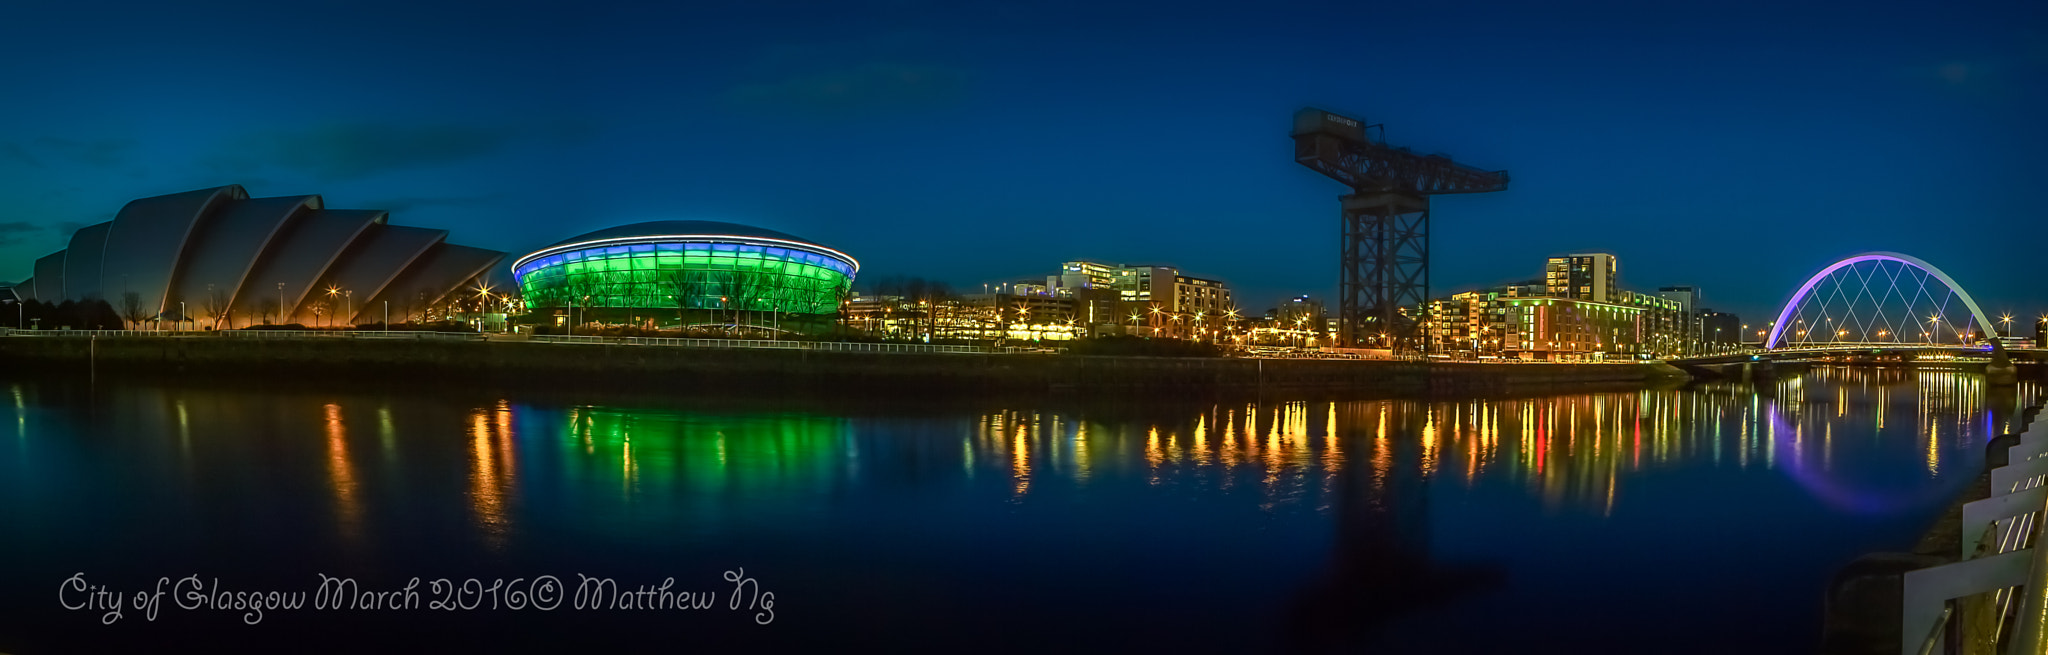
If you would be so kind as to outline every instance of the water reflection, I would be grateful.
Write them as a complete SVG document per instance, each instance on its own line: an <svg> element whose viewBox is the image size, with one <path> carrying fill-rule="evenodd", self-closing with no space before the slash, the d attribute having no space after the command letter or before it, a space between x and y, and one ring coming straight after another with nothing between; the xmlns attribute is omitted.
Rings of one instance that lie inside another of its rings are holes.
<svg viewBox="0 0 2048 655"><path fill-rule="evenodd" d="M1632 529L1654 555L1673 548L1703 559L1741 550L1753 517L1887 527L1809 535L1786 551L1821 544L1849 553L1903 546L1857 541L1918 530L1962 482L1978 475L1986 436L2010 430L2019 408L2041 402L2039 384L1988 390L1979 376L1955 371L1827 367L1779 383L1506 399L1243 402L1139 405L1040 401L895 411L738 408L681 402L559 403L513 397L139 387L81 390L28 382L8 384L18 435L0 457L0 518L37 537L25 549L70 568L68 545L115 533L130 541L167 533L168 541L238 553L223 535L256 532L276 552L336 551L413 575L421 553L486 563L611 556L669 563L724 546L753 555L829 542L846 565L921 580L920 593L1017 590L1092 558L1138 568L1157 558L1163 571L1103 582L1120 590L1172 586L1194 568L1257 561L1258 580L1221 591L1249 593L1290 636L1318 644L1348 641L1359 626L1544 573L1514 558L1525 548L1553 560ZM1680 593L1616 572L1602 587L1616 598ZM1693 543L1670 545L1663 534L1682 521L1699 529ZM1600 582L1603 560L1577 563L1586 579ZM1173 598L1105 596L1100 601L1174 603ZM775 563L791 570L820 555L808 552ZM1495 543L1474 537L1491 527L1512 533Z"/></svg>
<svg viewBox="0 0 2048 655"><path fill-rule="evenodd" d="M477 530L491 550L503 550L511 522L507 506L514 479L513 441L511 425L512 412L508 402L500 401L495 407L470 411L469 439L471 452L468 493Z"/></svg>
<svg viewBox="0 0 2048 655"><path fill-rule="evenodd" d="M340 406L329 402L324 408L328 471L332 485L338 531L347 539L356 540L361 538L361 508L357 498L357 486L354 468L349 459L346 434ZM179 407L181 427L184 419L184 408L181 400ZM181 439L186 432L181 429Z"/></svg>
<svg viewBox="0 0 2048 655"><path fill-rule="evenodd" d="M1357 458L1367 504L1384 504L1403 480L1444 480L1468 489L1507 483L1540 500L1542 509L1611 515L1628 495L1634 476L1663 469L1696 467L1781 470L1822 500L1853 511L1878 512L1916 499L1886 490L1913 486L1867 467L1836 476L1840 450L1868 451L1911 442L1922 477L1975 476L1950 460L1974 451L2013 414L1990 411L1980 376L1958 372L1828 368L1762 388L1721 383L1691 389L1441 402L1402 400L1213 405L1148 419L1037 410L998 410L975 415L948 449L858 428L845 418L795 413L755 415L595 406L552 410L499 401L467 410L467 496L476 531L494 549L503 548L515 521L522 450L547 450L544 463L581 491L600 489L643 516L700 511L718 503L821 495L838 486L884 484L872 478L903 475L904 450L921 478L1005 479L1010 503L1028 502L1036 494L1134 478L1151 487L1194 487L1234 493L1243 484L1266 512L1303 505L1324 512L1340 508L1348 461ZM341 404L325 403L320 417L338 531L357 536L364 511ZM389 407L376 412L380 444L388 459L402 437ZM190 452L190 419L182 395L174 404L180 449ZM2039 386L2029 382L2001 401L2005 410L2039 401ZM514 425L549 426L554 435L521 444ZM884 453L882 463L863 458L864 451ZM1396 454L1409 446L1415 455L1404 462ZM1902 413L1913 418L1907 425L1889 419Z"/></svg>

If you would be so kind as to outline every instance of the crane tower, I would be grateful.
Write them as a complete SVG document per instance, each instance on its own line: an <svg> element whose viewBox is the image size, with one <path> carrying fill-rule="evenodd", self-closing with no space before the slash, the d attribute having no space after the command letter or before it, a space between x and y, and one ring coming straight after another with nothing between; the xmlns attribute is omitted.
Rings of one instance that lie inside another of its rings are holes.
<svg viewBox="0 0 2048 655"><path fill-rule="evenodd" d="M1367 129L1379 126L1315 108L1305 108L1295 113L1292 137L1295 143L1295 161L1348 186L1351 192L1342 196L1338 343L1345 346L1372 344L1409 351L1428 350L1426 338L1416 332L1417 320L1401 311L1406 306L1422 312L1428 299L1429 221L1431 195L1494 192L1507 188L1507 171L1487 171L1461 165L1442 155L1422 155L1384 143L1384 129L1379 140L1369 138Z"/></svg>

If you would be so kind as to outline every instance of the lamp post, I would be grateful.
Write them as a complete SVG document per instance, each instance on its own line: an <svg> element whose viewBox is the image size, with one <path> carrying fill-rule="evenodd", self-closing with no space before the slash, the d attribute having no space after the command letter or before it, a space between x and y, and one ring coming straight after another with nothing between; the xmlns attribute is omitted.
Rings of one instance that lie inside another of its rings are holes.
<svg viewBox="0 0 2048 655"><path fill-rule="evenodd" d="M383 331L388 334L389 330L389 301L386 299L383 303Z"/></svg>
<svg viewBox="0 0 2048 655"><path fill-rule="evenodd" d="M180 303L180 325L182 330L182 324L187 320L186 307L186 302L182 301Z"/></svg>
<svg viewBox="0 0 2048 655"><path fill-rule="evenodd" d="M278 324L281 325L285 319L285 314L286 310L284 304L285 302L284 297L285 283L279 282L277 286L279 294Z"/></svg>
<svg viewBox="0 0 2048 655"><path fill-rule="evenodd" d="M331 286L327 289L328 303L331 311L332 303L338 298L340 289L337 287ZM330 315L328 322L328 327L333 327L334 317Z"/></svg>
<svg viewBox="0 0 2048 655"><path fill-rule="evenodd" d="M489 304L491 292L489 287L480 285L479 292L480 299L479 302L479 309L480 313L489 314ZM479 319L479 326L481 326L481 319Z"/></svg>

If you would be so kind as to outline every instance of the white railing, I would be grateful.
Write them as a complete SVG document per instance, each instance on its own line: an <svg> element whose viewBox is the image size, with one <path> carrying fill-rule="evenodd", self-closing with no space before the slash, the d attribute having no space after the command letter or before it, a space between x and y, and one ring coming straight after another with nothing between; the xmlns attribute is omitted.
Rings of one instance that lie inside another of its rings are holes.
<svg viewBox="0 0 2048 655"><path fill-rule="evenodd" d="M619 337L536 335L526 338L530 342L551 343L572 343L734 349L743 348L851 352L903 353L1002 354L1057 352L1053 349L1039 348L883 343L798 341L794 340L756 340L643 337Z"/></svg>
<svg viewBox="0 0 2048 655"><path fill-rule="evenodd" d="M216 331L136 330L34 330L0 329L0 336L27 337L77 337L82 336L106 338L135 337L194 337L248 339L383 339L406 340L447 340L464 341L483 340L485 335L478 333L462 333L421 331L273 330L220 330Z"/></svg>
<svg viewBox="0 0 2048 655"><path fill-rule="evenodd" d="M2041 414L2021 431L2021 442L2007 449L2008 464L1991 470L1990 497L1963 505L1961 520L1961 562L1912 571L1904 575L1900 653L1934 653L1948 639L1947 632L1977 623L1972 618L1952 619L1957 600L1990 593L1989 600L1965 609L1994 613L1990 635L1964 634L1958 641L1971 642L2002 637L2009 653L2041 653L2048 633L2048 548L2039 547L2048 506L2048 432L2048 413Z"/></svg>
<svg viewBox="0 0 2048 655"><path fill-rule="evenodd" d="M806 350L844 352L894 353L1001 354L1054 353L1065 350L1052 348L881 343L682 338L535 335L514 339L538 343L571 344L596 344L696 348ZM208 331L92 330L21 330L0 328L0 336L31 337L205 337L239 339L334 339L389 340L480 341L504 335L418 331L340 330L230 330Z"/></svg>

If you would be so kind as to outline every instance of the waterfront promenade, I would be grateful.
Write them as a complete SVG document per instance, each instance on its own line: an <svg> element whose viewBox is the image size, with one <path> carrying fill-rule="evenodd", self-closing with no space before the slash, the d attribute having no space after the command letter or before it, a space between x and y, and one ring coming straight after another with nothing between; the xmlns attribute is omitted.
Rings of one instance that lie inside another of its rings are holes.
<svg viewBox="0 0 2048 655"><path fill-rule="evenodd" d="M859 393L911 391L937 393L1021 392L1294 391L1385 394L1511 393L1580 385L1637 386L1684 381L1686 374L1662 363L1559 364L1279 358L1079 356L1042 349L896 344L544 337L496 340L473 334L357 332L353 338L300 336L232 336L222 333L127 334L106 337L90 334L0 334L0 361L25 368L139 377L275 375L474 380L561 385L656 382L672 390L821 391Z"/></svg>

